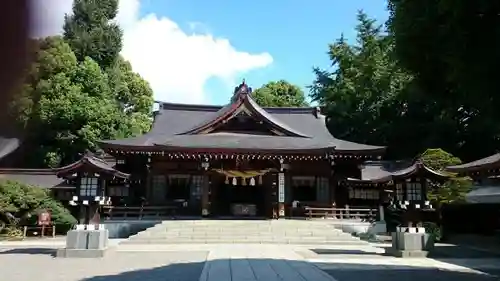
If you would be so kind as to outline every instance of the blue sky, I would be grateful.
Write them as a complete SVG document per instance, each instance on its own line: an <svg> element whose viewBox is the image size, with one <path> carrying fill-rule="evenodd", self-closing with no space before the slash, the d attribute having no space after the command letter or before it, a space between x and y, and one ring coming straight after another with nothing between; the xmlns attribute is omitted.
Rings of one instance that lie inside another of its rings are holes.
<svg viewBox="0 0 500 281"><path fill-rule="evenodd" d="M343 33L348 40L355 36L356 15L358 10L362 10L380 23L384 23L388 16L386 0L339 0L335 1L319 0L255 0L251 1L227 0L120 0L117 21L124 31L122 54L132 65L133 69L149 82L153 90L155 99L168 102L226 104L231 96L234 88L244 77L250 86L257 88L270 81L284 79L303 88L307 93L306 86L311 84L314 78L312 71L313 66L328 68L330 63L326 54L329 43L333 42ZM38 37L61 34L65 14L71 13L72 0L36 0L34 10L34 25L33 35Z"/></svg>
<svg viewBox="0 0 500 281"><path fill-rule="evenodd" d="M243 76L254 89L271 80L285 79L304 88L315 78L311 70L313 66L328 67L329 61L326 53L328 44L332 42L343 33L349 40L355 36L356 14L358 10L362 9L371 17L383 23L389 15L386 9L387 2L383 0L360 0L338 1L316 0L305 1L301 0L256 0L252 1L216 0L212 1L200 0L144 0L141 5L140 14L145 15L153 13L159 16L165 16L177 23L186 32L193 28L194 22L199 32L208 32L214 36L228 39L233 46L240 51L255 53L268 52L273 58L273 62L268 67L253 70L238 76ZM224 83L218 79L211 79L205 84L205 89L209 94L210 103L223 104L227 102L228 93Z"/></svg>

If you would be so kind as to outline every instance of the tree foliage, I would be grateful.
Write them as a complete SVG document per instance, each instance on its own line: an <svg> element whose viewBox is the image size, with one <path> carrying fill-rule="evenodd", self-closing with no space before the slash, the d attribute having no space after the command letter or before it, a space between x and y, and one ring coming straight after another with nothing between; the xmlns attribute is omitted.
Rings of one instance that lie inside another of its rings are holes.
<svg viewBox="0 0 500 281"><path fill-rule="evenodd" d="M452 101L442 101L429 98L425 89L413 73L403 68L395 55L395 36L362 12L358 12L358 19L356 43L348 42L342 35L337 41L330 45L328 53L331 61L332 69L314 69L316 78L310 88L312 99L324 107L328 126L333 135L348 140L377 145L386 145L388 149L386 156L390 158L410 158L429 147L440 147L455 154L462 156L460 148L466 140L463 134L465 115L452 105Z"/></svg>
<svg viewBox="0 0 500 281"><path fill-rule="evenodd" d="M13 104L14 113L27 129L28 133L26 141L31 148L27 152L28 162L35 166L55 166L72 161L76 158L78 153L88 148L95 148L98 140L130 135L130 130L127 123L126 113L121 108L110 89L108 76L102 71L98 64L88 57L79 64L68 44L60 37L49 37L38 40L35 62L31 68L19 98Z"/></svg>
<svg viewBox="0 0 500 281"><path fill-rule="evenodd" d="M497 82L496 69L500 63L500 6L497 1L482 0L472 1L463 0L455 1L440 0L430 1L392 0L388 2L391 15L388 23L391 34L395 39L395 53L400 63L414 75L419 86L423 89L422 95L440 106L455 121L452 125L454 133L447 136L450 148L470 160L494 153L499 144L500 126L497 121L500 117L498 109L500 102L500 86Z"/></svg>
<svg viewBox="0 0 500 281"><path fill-rule="evenodd" d="M35 224L37 217L37 213L43 210L51 212L52 222L63 229L68 229L76 223L76 220L66 208L50 196L49 191L38 187L23 184L13 181L0 181L0 222L2 225Z"/></svg>
<svg viewBox="0 0 500 281"><path fill-rule="evenodd" d="M252 94L252 96L257 103L261 106L266 107L304 107L308 106L304 93L299 87L288 82L284 80L277 81L272 81L255 90Z"/></svg>
<svg viewBox="0 0 500 281"><path fill-rule="evenodd" d="M106 0L102 1L86 0L76 0L73 5L73 14L65 17L64 38L68 42L79 61L83 61L88 57L94 60L107 75L109 88L114 98L126 115L124 121L129 128L129 133L140 134L150 129L153 100L153 93L149 83L138 74L133 71L129 62L119 55L122 48L122 32L117 24L113 22L118 12L118 0Z"/></svg>
<svg viewBox="0 0 500 281"><path fill-rule="evenodd" d="M407 128L408 114L410 110L408 106L408 92L411 88L412 76L400 68L392 56L393 39L385 34L383 28L361 11L357 17L358 21L356 43L351 44L342 36L335 42L329 46L328 54L332 65L332 69L313 69L316 77L311 87L311 97L326 109L327 124L331 132L337 137L364 143L387 145L392 149L398 150L399 145L406 137L410 140L409 132L401 135L401 131ZM405 149L411 148L408 153L415 155L420 150L418 146L413 147L406 145Z"/></svg>
<svg viewBox="0 0 500 281"><path fill-rule="evenodd" d="M65 16L64 31L64 37L73 50L78 60L83 61L88 56L104 69L112 66L117 59L122 47L122 32L119 26L112 21L116 16L118 11L118 0L75 0L73 3L73 14Z"/></svg>
<svg viewBox="0 0 500 281"><path fill-rule="evenodd" d="M472 186L472 182L470 178L464 177L459 177L454 174L448 173L445 170L446 167L453 165L458 165L462 163L460 159L441 149L428 149L420 156L425 165L434 170L442 173L446 173L450 175L450 179L445 183L434 186L428 190L428 198L433 202L439 206L446 204L464 202L465 196L470 190Z"/></svg>
<svg viewBox="0 0 500 281"><path fill-rule="evenodd" d="M153 93L148 83L138 74L133 71L131 65L118 55L121 49L121 31L110 21L115 17L117 10L117 1L102 1L78 0L74 2L72 15L66 17L64 37L54 36L32 41L34 62L28 70L24 82L11 106L12 113L28 133L23 149L25 154L18 158L23 160L21 165L32 167L53 167L75 161L85 149L95 149L99 140L121 138L142 134L150 129L152 118Z"/></svg>

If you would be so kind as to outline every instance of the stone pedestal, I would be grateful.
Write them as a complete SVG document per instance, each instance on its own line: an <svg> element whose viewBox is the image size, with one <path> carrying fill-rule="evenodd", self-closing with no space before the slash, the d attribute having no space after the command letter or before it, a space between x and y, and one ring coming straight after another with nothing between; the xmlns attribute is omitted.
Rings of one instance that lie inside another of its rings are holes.
<svg viewBox="0 0 500 281"><path fill-rule="evenodd" d="M91 230L70 230L67 235L66 242L66 248L58 249L56 256L58 257L77 258L96 258L103 257L108 250L109 232L107 229Z"/></svg>
<svg viewBox="0 0 500 281"><path fill-rule="evenodd" d="M432 250L434 246L434 242L431 236L427 233L421 229L413 228L398 228L397 231L392 233L392 247L386 249L386 253L397 257L401 257L405 258L412 257L425 257L429 254L427 253Z"/></svg>

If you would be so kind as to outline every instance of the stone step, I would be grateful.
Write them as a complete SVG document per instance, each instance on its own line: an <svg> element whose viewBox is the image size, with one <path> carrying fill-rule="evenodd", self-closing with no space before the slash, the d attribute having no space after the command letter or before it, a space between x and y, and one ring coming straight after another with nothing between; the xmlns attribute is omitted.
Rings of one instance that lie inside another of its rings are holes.
<svg viewBox="0 0 500 281"><path fill-rule="evenodd" d="M138 233L122 243L127 244L167 244L167 245L192 243L190 244L221 244L225 243L260 244L311 244L318 245L322 244L353 245L366 245L366 242L341 231L330 224L323 222L299 221L209 221L196 220L192 221L165 221L150 228Z"/></svg>
<svg viewBox="0 0 500 281"><path fill-rule="evenodd" d="M257 231L255 230L264 231L323 231L327 230L336 231L342 231L337 228L333 227L247 227L241 226L243 227L233 226L223 226L201 227L178 227L174 226L160 226L151 228L149 229L156 230L164 229L171 230L186 231L209 230L218 230L220 231L225 230L232 229L236 231Z"/></svg>
<svg viewBox="0 0 500 281"><path fill-rule="evenodd" d="M160 245L165 244L172 244L170 245L179 244L223 244L227 243L236 244L284 244L307 245L368 245L368 243L364 241L358 240L347 240L343 241L327 240L314 240L314 241L298 239L296 240L283 240L279 241L273 240L255 239L257 240L247 239L233 239L229 240L211 239L177 239L173 240L162 239L158 240L127 240L122 242L121 244L132 244L136 245L147 244L156 244Z"/></svg>
<svg viewBox="0 0 500 281"><path fill-rule="evenodd" d="M219 235L229 233L237 235L244 234L258 234L279 235L302 235L306 236L323 235L343 235L347 233L339 231L236 231L231 229L223 230L224 231L213 230L186 231L170 230L164 229L162 230L151 230L146 232L153 234L159 234L170 233L176 235L180 235L202 233L208 234Z"/></svg>
<svg viewBox="0 0 500 281"><path fill-rule="evenodd" d="M275 235L263 233L256 233L238 234L238 235L231 233L216 234L198 233L194 233L179 235L166 232L167 233L155 234L147 233L143 233L129 237L135 239L139 238L144 239L165 239L167 238L172 239L176 239L186 237L211 237L215 238L224 237L224 238L231 237L236 237L234 238L243 237L258 237L265 238L282 239L286 239L296 237L307 239L327 238L330 239L359 239L348 234L338 235L311 235L309 236L293 234L285 235Z"/></svg>
<svg viewBox="0 0 500 281"><path fill-rule="evenodd" d="M285 236L265 235L253 234L255 235L250 234L246 235L185 235L181 236L173 235L169 235L168 233L163 235L142 235L132 236L128 239L181 239L189 237L190 238L197 238L224 239L245 238L249 237L251 238L272 239L276 240L285 239L313 239L319 239L347 240L358 239L349 235L335 236L336 235L324 236L309 236L291 235Z"/></svg>
<svg viewBox="0 0 500 281"><path fill-rule="evenodd" d="M236 236L274 236L278 237L295 236L307 237L324 236L331 237L329 236L342 237L351 237L351 235L346 233L326 232L309 233L287 232L283 233L263 232L234 232L230 231L224 232L178 232L165 231L161 232L145 232L139 233L136 235L152 237L157 236L164 236L166 235L175 237L188 236Z"/></svg>
<svg viewBox="0 0 500 281"><path fill-rule="evenodd" d="M309 233L304 233L290 232L284 233L262 232L234 232L230 231L222 232L173 232L166 231L164 232L146 232L138 233L137 235L160 236L167 234L173 236L198 235L221 236L233 235L237 236L254 235L280 236L302 236L306 237L317 236L351 236L350 234L344 233L327 232Z"/></svg>

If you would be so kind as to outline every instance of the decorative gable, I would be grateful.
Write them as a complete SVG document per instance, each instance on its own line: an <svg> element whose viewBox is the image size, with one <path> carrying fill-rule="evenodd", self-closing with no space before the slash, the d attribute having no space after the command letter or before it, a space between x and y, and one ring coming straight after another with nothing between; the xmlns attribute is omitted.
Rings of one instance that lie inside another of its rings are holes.
<svg viewBox="0 0 500 281"><path fill-rule="evenodd" d="M258 133L266 132L272 135L300 137L310 138L310 136L303 134L274 118L256 103L251 97L251 89L243 82L240 86L236 87L231 104L219 110L215 117L208 120L182 134L205 134L224 131L227 129L237 130L240 125L240 129L247 128L246 132L252 132L250 129L255 129L253 132Z"/></svg>

